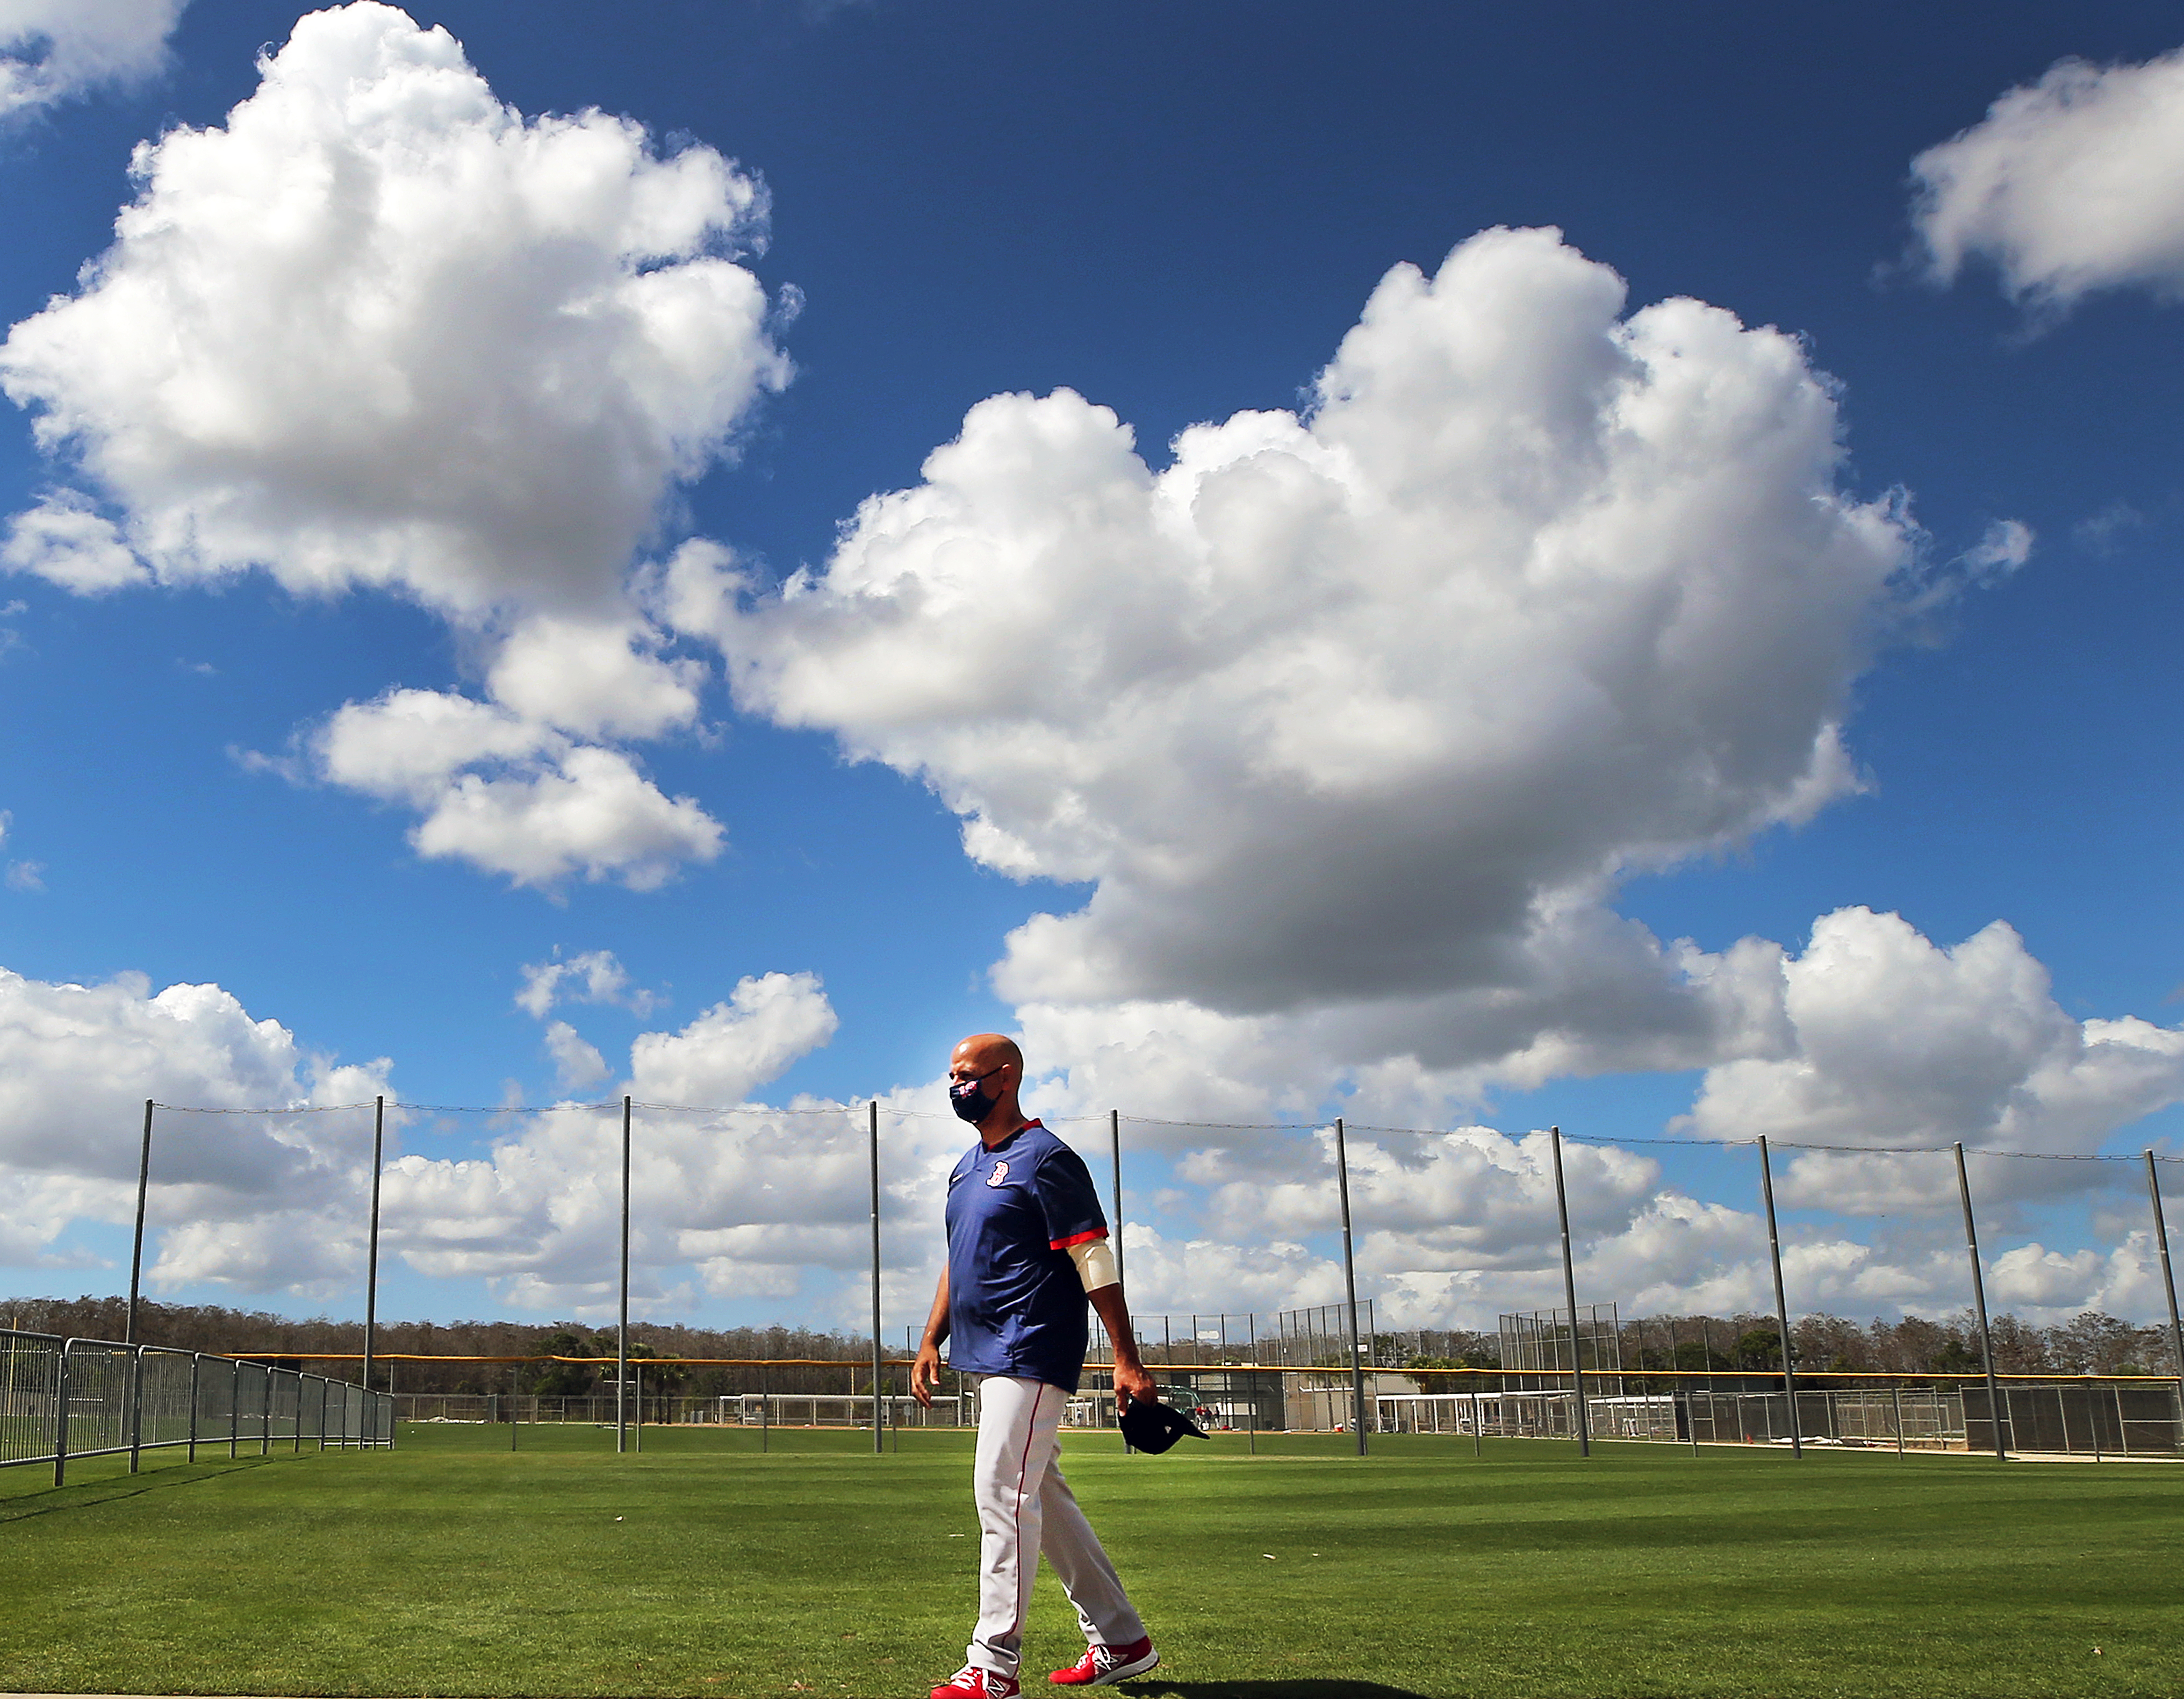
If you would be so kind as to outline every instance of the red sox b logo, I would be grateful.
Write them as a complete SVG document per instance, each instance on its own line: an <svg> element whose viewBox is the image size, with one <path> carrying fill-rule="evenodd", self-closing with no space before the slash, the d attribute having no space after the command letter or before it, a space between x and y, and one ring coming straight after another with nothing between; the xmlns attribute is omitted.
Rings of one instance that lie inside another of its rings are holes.
<svg viewBox="0 0 2184 1699"><path fill-rule="evenodd" d="M987 1183L989 1187L1000 1187L1007 1180L1010 1167L1006 1160L997 1163L990 1173Z"/></svg>

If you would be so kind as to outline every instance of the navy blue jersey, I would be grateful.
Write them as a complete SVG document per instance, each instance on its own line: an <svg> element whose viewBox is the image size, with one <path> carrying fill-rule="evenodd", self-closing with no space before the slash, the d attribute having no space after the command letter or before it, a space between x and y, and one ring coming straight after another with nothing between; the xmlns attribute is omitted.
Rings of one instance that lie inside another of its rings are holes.
<svg viewBox="0 0 2184 1699"><path fill-rule="evenodd" d="M1086 1295L1068 1247L1106 1237L1108 1228L1089 1173L1079 1155L1035 1121L992 1150L976 1143L950 1173L945 1213L949 1256L950 1365L961 1371L1035 1379L1076 1391L1089 1340Z"/></svg>

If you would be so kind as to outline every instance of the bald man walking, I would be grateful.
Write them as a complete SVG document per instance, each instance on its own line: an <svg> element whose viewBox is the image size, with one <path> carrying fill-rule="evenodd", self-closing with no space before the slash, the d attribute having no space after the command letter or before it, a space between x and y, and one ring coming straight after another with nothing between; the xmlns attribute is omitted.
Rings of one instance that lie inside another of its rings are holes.
<svg viewBox="0 0 2184 1699"><path fill-rule="evenodd" d="M989 1033L962 1039L952 1053L950 1098L956 1115L976 1126L980 1138L950 1173L945 1215L949 1254L912 1373L912 1393L929 1407L946 1340L953 1368L980 1377L974 1490L981 1529L979 1613L964 1667L930 1699L1016 1699L1022 1635L1039 1558L1044 1555L1075 1608L1089 1647L1078 1663L1049 1676L1058 1685L1108 1685L1153 1669L1160 1659L1116 1572L1058 1468L1058 1423L1078 1384L1089 1340L1087 1299L1113 1341L1118 1410L1132 1400L1154 1401L1155 1387L1139 1357L1104 1215L1083 1158L1019 1107L1024 1061L1016 1044Z"/></svg>

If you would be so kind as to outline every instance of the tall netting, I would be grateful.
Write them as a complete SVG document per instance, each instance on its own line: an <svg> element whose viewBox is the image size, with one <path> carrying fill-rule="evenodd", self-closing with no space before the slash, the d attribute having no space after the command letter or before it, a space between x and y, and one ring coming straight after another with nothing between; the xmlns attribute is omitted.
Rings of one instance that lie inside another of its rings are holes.
<svg viewBox="0 0 2184 1699"><path fill-rule="evenodd" d="M2148 1455L2179 1452L2184 1347L2160 1189L2170 1156L1859 1144L1668 1136L1589 1136L1351 1123L1215 1125L1111 1114L1048 1118L1084 1158L1116 1234L1139 1352L1161 1388L1217 1427L1722 1444ZM254 1362L197 1378L198 1436L241 1449L386 1440L393 1418L768 1427L796 1422L886 1429L972 1419L976 1384L944 1374L937 1407L909 1403L908 1359L933 1285L947 1178L970 1135L954 1117L901 1094L886 1101L715 1106L619 1100L532 1107L348 1105L302 1110L355 1145L368 1243L459 1245L465 1222L380 1219L376 1158L382 1125L490 1113L515 1130L497 1146L549 1165L582 1223L539 1244L582 1327L542 1350L543 1329L456 1351L421 1323L400 1346L375 1324L298 1323L294 1359L347 1364L394 1405L304 1390ZM833 1330L671 1326L631 1312L632 1290L833 1318ZM54 1414L67 1448L115 1443L114 1348L86 1346L61 1365L88 1390ZM130 1358L129 1444L176 1434L174 1370ZM1112 1355L1097 1337L1072 1423L1113 1422ZM36 1418L14 1418L7 1445L34 1451ZM408 1184L388 1193L397 1213L428 1207ZM36 1382L42 1347L23 1345L20 1381ZM1236 1308L1237 1292L1279 1295L1263 1312Z"/></svg>

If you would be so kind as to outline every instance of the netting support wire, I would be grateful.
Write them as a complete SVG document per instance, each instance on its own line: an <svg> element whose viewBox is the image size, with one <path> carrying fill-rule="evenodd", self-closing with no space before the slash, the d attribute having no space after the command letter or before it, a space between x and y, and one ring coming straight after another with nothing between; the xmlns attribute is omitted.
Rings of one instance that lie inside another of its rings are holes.
<svg viewBox="0 0 2184 1699"><path fill-rule="evenodd" d="M1994 1452L1998 1460L2007 1457L2003 1430L2003 1412L1995 1372L1983 1277L1963 1144L1958 1140L1953 1149L1981 1342L1982 1362L1988 1395Z"/></svg>
<svg viewBox="0 0 2184 1699"><path fill-rule="evenodd" d="M1771 1160L1768 1139L1763 1134L1758 1139L1778 1329L1793 1453L1802 1459L1802 1423L1799 1415L1776 1212L1771 1176Z"/></svg>
<svg viewBox="0 0 2184 1699"><path fill-rule="evenodd" d="M1575 1427L1581 1457L1591 1457L1589 1423L1585 1392L1574 1283L1573 1251L1568 1211L1561 1136L1558 1127L1551 1127L1550 1133L1566 1300L1569 1318L1571 1351L1571 1382L1574 1405Z"/></svg>
<svg viewBox="0 0 2184 1699"><path fill-rule="evenodd" d="M1334 1122L1335 1149L1347 1320L1347 1339L1353 1396L1353 1422L1357 1454L1362 1457L1367 1454L1366 1404L1357 1320L1351 1211L1348 1180L1344 1120L1338 1117Z"/></svg>
<svg viewBox="0 0 2184 1699"><path fill-rule="evenodd" d="M361 1382L368 1392L370 1387L376 1332L376 1312L383 1145L384 1095L376 1096L368 1227L366 1312L364 1330Z"/></svg>
<svg viewBox="0 0 2184 1699"><path fill-rule="evenodd" d="M869 1138L872 1264L872 1385L873 1398L873 1441L875 1455L884 1455L882 1322L881 1207L879 1139L879 1100L876 1098L870 1101L868 1120Z"/></svg>
<svg viewBox="0 0 2184 1699"><path fill-rule="evenodd" d="M616 1454L627 1452L628 1439L627 1426L629 1246L632 1128L632 1097L624 1095L622 1104L620 1255L616 1397Z"/></svg>
<svg viewBox="0 0 2184 1699"><path fill-rule="evenodd" d="M2180 1324L2179 1307L2154 1153L2150 1148L2145 1152L2150 1203L2169 1312L2171 1349L2178 1380L2180 1414L2184 1414L2184 1324Z"/></svg>

